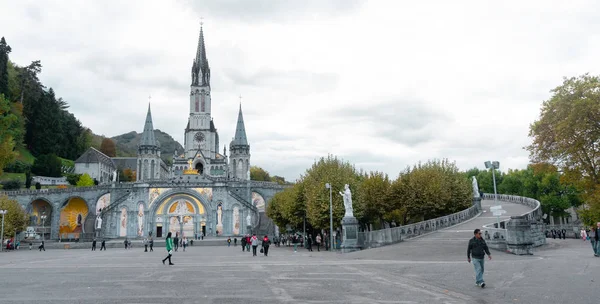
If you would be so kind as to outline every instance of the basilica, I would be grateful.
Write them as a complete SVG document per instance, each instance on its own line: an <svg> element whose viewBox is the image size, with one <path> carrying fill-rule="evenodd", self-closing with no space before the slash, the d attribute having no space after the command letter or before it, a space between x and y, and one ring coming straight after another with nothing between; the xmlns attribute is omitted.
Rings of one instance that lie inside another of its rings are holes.
<svg viewBox="0 0 600 304"><path fill-rule="evenodd" d="M189 94L189 113L184 135L184 151L176 151L172 157L172 165L167 165L161 157L160 143L155 137L151 110L149 105L138 150L137 157L126 159L110 158L92 147L75 161L77 171L89 173L101 183L96 187L82 188L50 189L43 192L32 190L10 193L30 214L29 231L36 231L46 239L90 239L96 237L109 238L143 238L151 235L156 238L162 238L169 232L189 237L206 236L222 237L243 235L248 233L275 234L278 229L265 214L265 208L272 197L285 187L276 183L250 181L250 146L247 139L242 110L240 105L234 137L230 143L221 150L218 132L211 114L212 102L210 81L211 75L204 40L204 32L201 26L197 48L191 69L191 82ZM136 173L136 182L117 182L116 177L117 161L126 161Z"/></svg>

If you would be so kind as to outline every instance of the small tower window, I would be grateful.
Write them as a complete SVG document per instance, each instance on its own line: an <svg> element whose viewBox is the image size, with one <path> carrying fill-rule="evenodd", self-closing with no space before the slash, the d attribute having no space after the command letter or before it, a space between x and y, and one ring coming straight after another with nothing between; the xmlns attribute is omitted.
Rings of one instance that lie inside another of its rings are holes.
<svg viewBox="0 0 600 304"><path fill-rule="evenodd" d="M203 90L201 93L201 111L204 112L205 112L205 94Z"/></svg>
<svg viewBox="0 0 600 304"><path fill-rule="evenodd" d="M195 96L195 112L198 112L199 110L199 96L197 93Z"/></svg>

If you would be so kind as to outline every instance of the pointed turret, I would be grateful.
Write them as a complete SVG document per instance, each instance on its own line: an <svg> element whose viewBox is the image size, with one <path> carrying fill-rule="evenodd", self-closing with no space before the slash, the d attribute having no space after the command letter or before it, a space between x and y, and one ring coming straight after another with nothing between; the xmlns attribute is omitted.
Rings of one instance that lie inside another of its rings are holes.
<svg viewBox="0 0 600 304"><path fill-rule="evenodd" d="M240 105L238 117L235 135L233 141L232 140L232 145L248 145L243 117L242 111L241 104Z"/></svg>
<svg viewBox="0 0 600 304"><path fill-rule="evenodd" d="M146 118L142 135L139 146L161 146L155 138L151 113L150 104L149 104Z"/></svg>
<svg viewBox="0 0 600 304"><path fill-rule="evenodd" d="M199 86L210 86L210 70L207 58L204 40L203 29L202 24L201 26L197 48L196 57L193 63L192 68L192 85Z"/></svg>

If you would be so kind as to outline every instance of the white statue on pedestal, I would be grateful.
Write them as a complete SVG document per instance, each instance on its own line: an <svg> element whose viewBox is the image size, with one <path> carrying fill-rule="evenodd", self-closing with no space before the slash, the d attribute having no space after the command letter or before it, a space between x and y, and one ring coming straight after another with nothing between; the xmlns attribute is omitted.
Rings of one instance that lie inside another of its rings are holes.
<svg viewBox="0 0 600 304"><path fill-rule="evenodd" d="M98 214L96 220L96 229L101 229L102 225L102 219L100 214Z"/></svg>
<svg viewBox="0 0 600 304"><path fill-rule="evenodd" d="M345 184L345 191L343 192L339 192L340 195L342 195L345 209L345 216L343 217L353 217L352 197L351 191L348 184Z"/></svg>
<svg viewBox="0 0 600 304"><path fill-rule="evenodd" d="M113 171L112 177L112 181L115 182L116 182L117 178L117 171L115 171L117 170Z"/></svg>
<svg viewBox="0 0 600 304"><path fill-rule="evenodd" d="M473 197L477 198L481 197L480 196L479 190L478 183L475 176L472 177L473 196Z"/></svg>
<svg viewBox="0 0 600 304"><path fill-rule="evenodd" d="M252 218L251 214L248 214L246 218L247 226L252 226Z"/></svg>

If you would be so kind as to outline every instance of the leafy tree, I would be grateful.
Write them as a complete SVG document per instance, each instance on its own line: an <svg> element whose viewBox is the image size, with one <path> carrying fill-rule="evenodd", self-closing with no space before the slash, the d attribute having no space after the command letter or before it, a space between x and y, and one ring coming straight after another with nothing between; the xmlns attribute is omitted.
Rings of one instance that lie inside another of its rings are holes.
<svg viewBox="0 0 600 304"><path fill-rule="evenodd" d="M251 166L250 171L250 178L251 180L260 181L271 181L271 178L268 172L262 168L257 166Z"/></svg>
<svg viewBox="0 0 600 304"><path fill-rule="evenodd" d="M9 238L14 236L16 232L20 232L24 230L26 226L27 222L27 215L25 211L19 204L16 200L9 199L6 195L0 195L0 209L8 211L4 216L4 239Z"/></svg>
<svg viewBox="0 0 600 304"><path fill-rule="evenodd" d="M45 154L40 156L35 160L31 170L31 172L37 175L51 177L62 177L62 163L60 159L54 154Z"/></svg>
<svg viewBox="0 0 600 304"><path fill-rule="evenodd" d="M116 157L117 153L116 152L116 146L114 141L109 138L103 138L102 143L101 141L100 151L106 155L110 157Z"/></svg>
<svg viewBox="0 0 600 304"><path fill-rule="evenodd" d="M284 185L288 183L286 182L284 177L278 176L272 176L271 179L272 182L275 182L280 185Z"/></svg>
<svg viewBox="0 0 600 304"><path fill-rule="evenodd" d="M329 191L325 187L325 183L330 183L332 187L332 198L333 220L334 226L339 227L342 219L345 213L345 209L343 203L343 199L339 192L344 190L344 184L349 184L352 191L356 194L361 181L361 177L356 171L353 165L335 157L330 155L326 158L323 157L317 161L308 169L303 177L304 198L306 205L306 210L307 222L313 227L317 229L329 229L330 224L329 207ZM358 204L356 196L352 202Z"/></svg>
<svg viewBox="0 0 600 304"><path fill-rule="evenodd" d="M420 163L412 168L408 168L401 173L397 181L392 184L390 192L390 198L397 201L397 209L399 213L404 211L403 225L413 221L418 221L430 219L453 213L468 208L472 203L472 191L470 182L464 177L464 173L459 172L455 163L452 163L447 160L435 160L424 163Z"/></svg>
<svg viewBox="0 0 600 304"><path fill-rule="evenodd" d="M38 182L36 182L35 187L36 190L40 190L41 188L41 184Z"/></svg>
<svg viewBox="0 0 600 304"><path fill-rule="evenodd" d="M94 186L94 180L86 173L84 173L84 174L80 176L79 180L76 184L77 187L85 187Z"/></svg>
<svg viewBox="0 0 600 304"><path fill-rule="evenodd" d="M394 220L385 216L394 209L394 205L387 198L391 183L387 175L381 172L372 172L363 177L358 190L355 195L356 200L356 204L353 204L354 214L361 224L365 225L370 223L379 222L383 229L386 223Z"/></svg>
<svg viewBox="0 0 600 304"><path fill-rule="evenodd" d="M526 148L530 151L530 158L534 163L547 162L556 165L563 173L566 180L582 191L582 196L587 205L582 212L588 225L600 218L593 219L594 216L600 216L600 152L600 123L600 77L586 74L578 77L564 78L562 85L552 90L553 94L549 100L543 102L539 119L530 125L529 135L532 139L532 144Z"/></svg>
<svg viewBox="0 0 600 304"><path fill-rule="evenodd" d="M124 174L120 175L124 177L122 181L129 182L135 182L137 178L135 169L134 171L128 168L126 168L122 173Z"/></svg>
<svg viewBox="0 0 600 304"><path fill-rule="evenodd" d="M8 55L11 51L11 47L7 44L5 39L3 36L0 40L0 94L3 94L8 97L9 95L9 85L8 81L9 77L8 72L8 65L9 59Z"/></svg>
<svg viewBox="0 0 600 304"><path fill-rule="evenodd" d="M75 186L79 180L81 176L81 174L69 173L65 175L69 184Z"/></svg>
<svg viewBox="0 0 600 304"><path fill-rule="evenodd" d="M299 182L281 192L277 193L271 200L267 206L267 215L280 227L285 227L289 226L292 230L301 230L303 226L303 222L306 211L306 206L304 198L304 183Z"/></svg>

